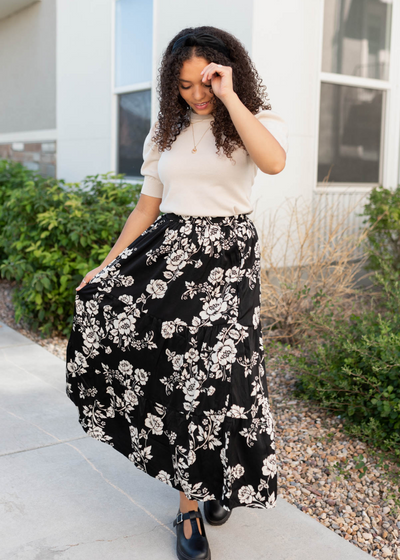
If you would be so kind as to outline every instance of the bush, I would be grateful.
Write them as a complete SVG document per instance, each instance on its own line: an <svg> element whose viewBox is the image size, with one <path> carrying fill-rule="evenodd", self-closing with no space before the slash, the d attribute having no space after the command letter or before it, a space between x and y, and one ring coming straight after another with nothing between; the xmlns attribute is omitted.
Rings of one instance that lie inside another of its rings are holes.
<svg viewBox="0 0 400 560"><path fill-rule="evenodd" d="M367 250L369 257L368 267L370 270L381 271L384 263L390 268L398 272L400 271L400 184L394 191L381 187L375 188L371 191L368 202L364 207L364 211L362 215L367 217L363 222L371 226L368 232L368 243Z"/></svg>
<svg viewBox="0 0 400 560"><path fill-rule="evenodd" d="M331 299L318 300L314 297L315 308L308 317L308 332L319 335L303 338L302 355L289 354L287 359L299 372L295 395L310 400L323 407L334 411L350 421L345 423L345 430L382 449L390 451L400 460L400 281L399 277L400 263L399 235L400 231L400 190L393 192L381 188L371 192L363 214L367 216L368 229L366 250L370 257L367 267L375 271L371 278L378 290L356 310L353 300L351 316L341 311L345 304Z"/></svg>
<svg viewBox="0 0 400 560"><path fill-rule="evenodd" d="M22 318L29 326L46 336L56 331L67 335L72 325L75 289L84 274L102 262L117 239L129 214L133 209L140 195L140 186L122 182L122 175L105 174L86 177L81 184L66 184L61 180L34 177L27 181L22 171L17 168L17 178L10 181L13 188L8 188L3 206L0 210L0 222L3 226L0 241L0 248L5 256L0 268L0 274L7 279L18 281L13 296L16 323Z"/></svg>
<svg viewBox="0 0 400 560"><path fill-rule="evenodd" d="M310 330L309 317L317 308L320 314L326 308L321 304L325 301L338 301L338 313L341 302L352 300L360 291L356 284L371 273L361 276L366 258L363 245L366 238L366 231L354 231L350 217L360 201L344 209L336 202L328 204L323 197L319 197L312 205L288 200L282 205L286 215L284 220L279 220L280 208L270 218L260 235L262 263L261 274L261 316L263 323L263 333L268 342L279 340L292 345L299 345ZM343 305L340 310L341 317L348 317L350 313Z"/></svg>
<svg viewBox="0 0 400 560"><path fill-rule="evenodd" d="M24 167L21 163L8 160L0 160L0 235L5 226L4 218L2 216L1 210L9 196L13 191L22 187L27 181L32 180L36 181L38 183L45 180L41 175ZM6 256L0 247L0 263Z"/></svg>
<svg viewBox="0 0 400 560"><path fill-rule="evenodd" d="M334 411L358 427L358 434L368 436L369 441L379 446L394 451L400 459L400 323L399 315L400 307L400 289L399 285L394 289L383 276L378 276L382 283L383 293L387 298L386 305L392 305L392 312L378 313L373 308L351 316L349 322L342 321L326 313L314 316L320 331L322 326L326 326L326 333L322 337L323 341L315 345L310 342L304 352L299 356L289 355L288 360L299 372L295 395L318 403L323 407ZM373 306L378 304L372 301Z"/></svg>

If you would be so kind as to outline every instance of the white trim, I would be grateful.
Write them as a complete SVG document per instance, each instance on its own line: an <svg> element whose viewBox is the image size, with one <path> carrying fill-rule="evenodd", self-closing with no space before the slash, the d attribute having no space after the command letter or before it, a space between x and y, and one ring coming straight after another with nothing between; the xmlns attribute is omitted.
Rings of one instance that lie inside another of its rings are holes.
<svg viewBox="0 0 400 560"><path fill-rule="evenodd" d="M111 75L110 79L112 95L111 96L111 161L111 169L115 174L117 170L117 145L118 141L117 134L117 129L118 125L117 121L118 107L118 96L115 92L115 20L116 0L112 0L111 5L111 35Z"/></svg>
<svg viewBox="0 0 400 560"><path fill-rule="evenodd" d="M318 165L319 143L320 110L321 98L321 77L322 73L321 70L322 66L323 48L324 15L324 0L319 4L320 12L319 41L319 64L318 62L319 79L315 82L317 83L316 100L316 109L317 115L315 119L315 123L314 136L315 140L313 160L314 164L313 169L312 186L311 190L312 192L312 197L318 183Z"/></svg>
<svg viewBox="0 0 400 560"><path fill-rule="evenodd" d="M136 179L131 177L127 178L126 176L122 179L123 183L129 183L135 185L139 183L142 184L144 179L141 176L140 178L136 180ZM120 181L120 179L105 179L102 181L106 182L119 183Z"/></svg>
<svg viewBox="0 0 400 560"><path fill-rule="evenodd" d="M140 83L127 85L127 86L114 87L113 89L113 93L117 94L121 94L139 91L151 89L152 85L152 81L148 81ZM115 57L115 53L114 51L114 55Z"/></svg>
<svg viewBox="0 0 400 560"><path fill-rule="evenodd" d="M324 72L320 71L320 80L323 82L344 85L366 88L370 89L387 90L391 88L391 84L390 81L381 80L341 74Z"/></svg>
<svg viewBox="0 0 400 560"><path fill-rule="evenodd" d="M123 180L124 182L128 182L132 184L143 184L144 178L141 176L137 177L133 176L128 176L126 174Z"/></svg>
<svg viewBox="0 0 400 560"><path fill-rule="evenodd" d="M345 184L335 184L331 186L318 186L313 188L313 192L318 194L335 193L348 193L369 192L374 188L378 186L378 183L365 184L361 183L347 183Z"/></svg>
<svg viewBox="0 0 400 560"><path fill-rule="evenodd" d="M382 109L381 122L380 141L379 160L380 164L378 172L379 174L379 183L386 187L386 177L388 174L388 154L389 148L388 139L388 134L390 127L390 117L391 113L390 109L391 105L390 101L389 96L391 92L389 91L382 94Z"/></svg>
<svg viewBox="0 0 400 560"><path fill-rule="evenodd" d="M400 139L400 39L394 31L400 27L400 0L393 1L390 38L389 80L380 80L320 71L320 77L318 86L317 105L318 116L316 126L316 143L314 152L315 162L314 170L313 193L343 192L350 186L356 192L367 191L380 184L387 188L392 188L396 186L399 179ZM361 184L350 183L342 184L334 183L330 186L322 186L322 183L317 181L318 173L318 158L321 83L328 83L379 90L385 92L383 96L381 132L381 143L379 161L380 165L379 174L379 183ZM322 59L324 16L324 2L322 2L320 33L320 53L321 57L320 68L322 68Z"/></svg>
<svg viewBox="0 0 400 560"><path fill-rule="evenodd" d="M57 141L57 129L49 129L47 130L39 130L18 132L0 133L0 144L16 142L30 142Z"/></svg>
<svg viewBox="0 0 400 560"><path fill-rule="evenodd" d="M386 95L386 103L387 111L386 116L384 141L385 149L385 158L383 170L382 184L386 188L395 189L399 181L400 137L400 38L396 32L400 27L400 3L398 0L392 4L392 21L389 64L389 78L391 86L390 90Z"/></svg>
<svg viewBox="0 0 400 560"><path fill-rule="evenodd" d="M159 1L157 0L153 0L153 27L152 56L152 73L151 96L151 127L157 119L158 109L159 111L158 102L158 93L155 86L154 88L152 84L156 84L157 80L158 67L161 62L161 57L158 61L157 54L158 50L157 49L158 46L157 43L160 32L158 25Z"/></svg>
<svg viewBox="0 0 400 560"><path fill-rule="evenodd" d="M116 87L115 82L115 62L116 50L115 46L116 38L115 28L116 16L116 2L119 0L112 0L111 5L111 43L111 86L112 96L111 119L111 164L113 170L116 174L118 165L118 129L119 125L118 120L118 96L122 94L147 90L151 89L151 113L153 113L155 90L153 86L153 80L139 83ZM153 63L152 74L153 79L156 75L157 70L155 62L155 47L156 43L155 22L155 10L156 4L155 0L151 0L153 3L153 13L152 22L153 26L152 63ZM127 180L134 183L143 182L143 177L141 176L136 180L135 178ZM153 123L151 116L151 125Z"/></svg>

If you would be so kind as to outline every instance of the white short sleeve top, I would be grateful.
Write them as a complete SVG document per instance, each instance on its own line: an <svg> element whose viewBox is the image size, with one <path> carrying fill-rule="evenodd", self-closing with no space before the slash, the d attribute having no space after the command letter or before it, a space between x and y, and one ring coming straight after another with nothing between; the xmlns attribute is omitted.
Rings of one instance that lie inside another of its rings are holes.
<svg viewBox="0 0 400 560"><path fill-rule="evenodd" d="M231 153L233 160L224 155L221 149L218 155L213 134L210 128L212 115L200 115L191 110L191 125L180 133L169 150L160 153L156 144L151 141L157 122L153 124L144 142L143 151L143 163L140 171L144 178L141 192L150 196L161 198L160 211L164 213L172 212L179 215L204 216L227 216L250 213L254 209L250 201L251 191L258 168L243 148L238 148ZM254 115L271 133L284 149L288 153L288 127L280 116L270 110L263 110ZM198 152L193 153L193 132Z"/></svg>

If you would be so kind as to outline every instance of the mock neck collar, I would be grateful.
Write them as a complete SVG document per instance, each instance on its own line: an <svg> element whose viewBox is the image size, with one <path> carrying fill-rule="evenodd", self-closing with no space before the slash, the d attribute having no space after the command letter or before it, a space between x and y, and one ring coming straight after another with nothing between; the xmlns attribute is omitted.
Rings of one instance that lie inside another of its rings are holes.
<svg viewBox="0 0 400 560"><path fill-rule="evenodd" d="M192 108L190 108L190 116L191 122L205 121L210 120L213 118L213 114L212 113L208 114L203 114L205 115L199 114L194 112Z"/></svg>

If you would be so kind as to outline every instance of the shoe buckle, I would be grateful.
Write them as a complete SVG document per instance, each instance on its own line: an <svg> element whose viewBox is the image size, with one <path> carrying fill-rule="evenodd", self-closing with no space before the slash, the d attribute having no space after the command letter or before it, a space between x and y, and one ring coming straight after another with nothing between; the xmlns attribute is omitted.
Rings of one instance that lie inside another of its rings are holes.
<svg viewBox="0 0 400 560"><path fill-rule="evenodd" d="M176 524L182 523L184 521L183 517L183 513L181 511L177 516L176 520Z"/></svg>

